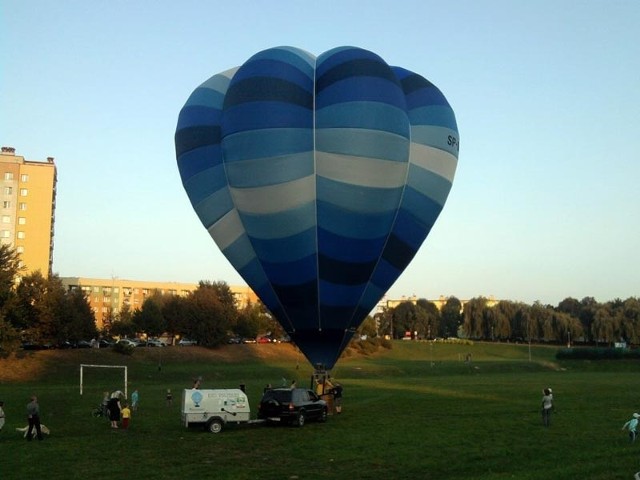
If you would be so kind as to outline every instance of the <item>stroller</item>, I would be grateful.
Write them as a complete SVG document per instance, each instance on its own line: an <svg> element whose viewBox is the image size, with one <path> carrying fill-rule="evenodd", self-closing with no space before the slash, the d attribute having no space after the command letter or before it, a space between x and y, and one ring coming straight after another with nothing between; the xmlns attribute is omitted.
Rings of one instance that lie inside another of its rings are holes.
<svg viewBox="0 0 640 480"><path fill-rule="evenodd" d="M92 416L95 417L103 417L107 418L109 417L109 413L107 405L103 404L101 404L97 406L92 410Z"/></svg>

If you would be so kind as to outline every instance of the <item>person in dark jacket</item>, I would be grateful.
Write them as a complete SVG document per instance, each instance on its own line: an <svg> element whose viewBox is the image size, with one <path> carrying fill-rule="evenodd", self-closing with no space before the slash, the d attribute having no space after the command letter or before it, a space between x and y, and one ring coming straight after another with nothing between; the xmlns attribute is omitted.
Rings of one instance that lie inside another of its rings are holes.
<svg viewBox="0 0 640 480"><path fill-rule="evenodd" d="M336 383L333 389L334 401L335 413L340 414L342 410L342 402L343 388L341 384L340 383Z"/></svg>
<svg viewBox="0 0 640 480"><path fill-rule="evenodd" d="M43 439L42 435L40 419L40 408L36 397L35 395L31 397L30 401L27 405L28 428L27 437L27 441L31 441L33 437L32 438L32 433L35 428L36 435L39 441Z"/></svg>

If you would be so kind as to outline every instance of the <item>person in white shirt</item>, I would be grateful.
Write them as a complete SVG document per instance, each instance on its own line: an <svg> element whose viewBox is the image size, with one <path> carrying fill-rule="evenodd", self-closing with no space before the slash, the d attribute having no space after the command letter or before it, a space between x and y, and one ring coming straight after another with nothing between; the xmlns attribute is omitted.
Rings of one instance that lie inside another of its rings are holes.
<svg viewBox="0 0 640 480"><path fill-rule="evenodd" d="M629 433L629 437L631 442L635 442L637 431L638 424L639 422L640 414L636 413L633 413L633 418L628 421L623 425L622 430L628 429Z"/></svg>
<svg viewBox="0 0 640 480"><path fill-rule="evenodd" d="M550 426L550 422L551 412L553 408L553 396L551 388L546 388L543 390L542 405L542 416L543 424L546 428Z"/></svg>

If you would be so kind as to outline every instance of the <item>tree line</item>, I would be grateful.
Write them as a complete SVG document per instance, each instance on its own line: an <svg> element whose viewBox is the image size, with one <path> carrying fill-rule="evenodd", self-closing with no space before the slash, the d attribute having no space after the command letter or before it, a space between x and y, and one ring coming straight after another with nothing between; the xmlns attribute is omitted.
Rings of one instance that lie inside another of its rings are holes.
<svg viewBox="0 0 640 480"><path fill-rule="evenodd" d="M133 337L145 334L152 337L166 334L190 338L205 346L214 346L224 343L232 335L245 338L254 338L261 334L284 335L282 328L261 303L249 304L238 308L231 290L225 282L200 281L197 289L183 297L154 292L133 312L126 304L120 312L109 314L102 331L97 331L94 313L82 289L66 290L57 274L46 278L39 272L23 276L19 256L9 245L0 245L0 351L13 351L24 341L54 345L100 337ZM475 297L464 304L455 297L449 297L441 309L426 299L404 302L366 319L357 332L371 337L388 335L396 339L404 337L407 331L413 337L428 339L453 337L493 341L605 344L622 341L631 344L640 344L640 299L633 297L598 303L590 296L581 300L566 298L556 306L546 305L536 302L532 305L505 300L494 304L483 297Z"/></svg>
<svg viewBox="0 0 640 480"><path fill-rule="evenodd" d="M426 339L456 337L475 340L525 342L604 344L610 345L616 342L625 342L629 344L640 344L640 298L630 297L625 300L617 299L600 304L592 297L586 297L581 300L567 297L556 306L546 305L536 302L531 305L507 300L502 300L495 304L484 297L475 297L464 304L455 297L449 297L440 311L434 303L424 299L404 302L377 315L378 332L390 335L394 338L403 338L408 331L414 337Z"/></svg>
<svg viewBox="0 0 640 480"><path fill-rule="evenodd" d="M25 342L42 345L55 346L103 337L135 337L145 334L151 337L166 334L194 339L202 346L215 346L225 342L231 334L251 338L267 332L279 336L283 335L282 329L261 304L249 304L238 309L232 292L225 282L200 282L197 289L184 298L155 291L145 300L140 308L133 311L125 305L119 313L110 313L103 329L98 331L94 314L87 297L81 289L66 290L59 276L53 275L46 278L38 271L23 276L19 255L8 245L0 245L0 352L12 352Z"/></svg>

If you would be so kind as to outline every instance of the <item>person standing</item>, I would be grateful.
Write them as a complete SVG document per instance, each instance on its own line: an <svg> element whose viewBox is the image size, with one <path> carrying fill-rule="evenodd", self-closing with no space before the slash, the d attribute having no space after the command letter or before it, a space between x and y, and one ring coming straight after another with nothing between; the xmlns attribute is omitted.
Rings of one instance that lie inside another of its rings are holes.
<svg viewBox="0 0 640 480"><path fill-rule="evenodd" d="M108 391L104 391L106 392L103 392L103 397L101 405L102 407L102 412L104 416L108 418L109 417L108 404L109 406L110 395Z"/></svg>
<svg viewBox="0 0 640 480"><path fill-rule="evenodd" d="M137 411L139 400L139 394L137 389L135 389L131 395L131 409L133 412Z"/></svg>
<svg viewBox="0 0 640 480"><path fill-rule="evenodd" d="M173 400L173 395L171 389L167 389L166 396L166 406L171 408Z"/></svg>
<svg viewBox="0 0 640 480"><path fill-rule="evenodd" d="M340 383L336 383L333 390L334 398L334 405L336 413L339 414L342 412L342 400L343 388L341 384Z"/></svg>
<svg viewBox="0 0 640 480"><path fill-rule="evenodd" d="M128 429L130 422L131 414L131 410L126 402L125 402L121 411L122 421L122 428L124 429Z"/></svg>
<svg viewBox="0 0 640 480"><path fill-rule="evenodd" d="M633 418L628 421L623 425L622 430L627 428L629 432L629 437L631 442L635 442L637 434L637 429L639 421L640 414L636 413L633 413Z"/></svg>
<svg viewBox="0 0 640 480"><path fill-rule="evenodd" d="M5 413L3 409L4 405L4 401L0 401L0 432L1 432L4 426L5 422Z"/></svg>
<svg viewBox="0 0 640 480"><path fill-rule="evenodd" d="M118 429L118 422L120 421L121 409L120 401L120 397L116 395L111 397L109 401L108 407L109 415L109 419L111 423L111 428Z"/></svg>
<svg viewBox="0 0 640 480"><path fill-rule="evenodd" d="M553 408L553 396L551 388L546 388L543 390L542 405L542 419L544 427L550 427L550 422L551 412Z"/></svg>
<svg viewBox="0 0 640 480"><path fill-rule="evenodd" d="M28 428L27 437L27 441L31 441L34 428L36 433L37 438L41 441L43 439L41 430L40 415L40 409L39 404L35 395L31 397L30 401L27 405Z"/></svg>

